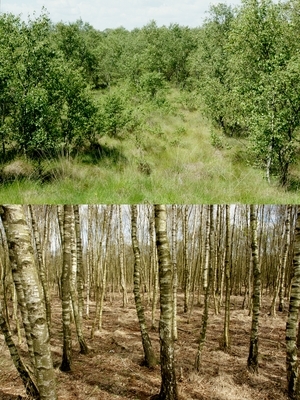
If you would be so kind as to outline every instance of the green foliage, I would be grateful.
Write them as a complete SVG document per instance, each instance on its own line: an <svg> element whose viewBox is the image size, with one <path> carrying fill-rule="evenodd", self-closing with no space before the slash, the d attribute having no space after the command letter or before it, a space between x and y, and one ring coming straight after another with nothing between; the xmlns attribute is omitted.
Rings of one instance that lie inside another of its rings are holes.
<svg viewBox="0 0 300 400"><path fill-rule="evenodd" d="M228 53L226 48L231 24L234 18L234 13L231 7L224 4L220 4L216 6L211 6L209 18L206 21L198 37L199 46L189 59L191 74L194 78L194 85L201 92L207 107L207 113L218 126L222 127L226 134L232 134L236 124L233 117L234 110L232 108L232 104L229 100L230 93L232 89L230 80L228 80Z"/></svg>
<svg viewBox="0 0 300 400"><path fill-rule="evenodd" d="M189 61L192 87L197 88L205 102L207 115L228 135L248 137L255 164L265 169L266 177L270 183L270 175L277 176L281 185L287 185L290 167L296 159L300 110L299 93L299 66L298 45L296 45L295 32L299 32L296 27L298 20L296 2L275 4L270 0L245 0L239 8L235 10L224 4L211 7L210 14L198 36L198 47L190 56ZM214 146L220 147L218 139L214 136L212 142Z"/></svg>
<svg viewBox="0 0 300 400"><path fill-rule="evenodd" d="M124 132L126 127L132 119L132 113L131 108L127 107L126 102L124 98L115 93L110 93L106 95L102 101L102 109L100 110L99 117L100 129L103 133L113 137L119 137Z"/></svg>
<svg viewBox="0 0 300 400"><path fill-rule="evenodd" d="M213 146L218 149L223 149L224 147L223 138L214 131L212 131L211 136L211 142L212 146Z"/></svg>
<svg viewBox="0 0 300 400"><path fill-rule="evenodd" d="M285 186L288 181L289 166L295 161L295 146L296 132L300 122L299 117L300 104L299 91L299 58L293 54L291 35L293 35L290 24L286 16L284 7L280 4L274 4L269 0L263 0L259 2L245 1L232 27L228 47L231 52L231 69L230 78L234 89L231 97L233 103L237 104L237 118L247 126L253 150L257 158L257 162L266 169L267 180L271 174L278 176L281 185Z"/></svg>
<svg viewBox="0 0 300 400"><path fill-rule="evenodd" d="M192 29L174 24L158 27L154 20L142 28L131 31L122 28L99 31L80 20L69 24L59 23L54 25L45 13L35 19L22 22L20 17L0 14L0 135L2 160L9 159L12 154L43 159L64 154L68 156L103 148L104 141L131 139L141 151L152 140L151 148L171 147L179 151L184 135L175 129L168 143L165 124L168 117L180 117L182 123L190 112L198 116L203 109L213 124L214 133L221 128L225 136L213 133L208 141L216 148L226 151L230 140L237 138L247 141L246 148L251 150L248 162L265 170L265 175L270 183L272 174L284 186L288 187L290 174L299 158L300 92L299 42L300 38L298 0L275 4L270 0L244 0L241 6L235 9L225 4L212 6L203 27ZM180 87L180 93L174 101L172 94ZM147 135L146 145L141 145ZM93 160L100 158L97 153ZM155 114L157 119L148 116ZM142 153L140 160L145 161Z"/></svg>
<svg viewBox="0 0 300 400"><path fill-rule="evenodd" d="M82 20L78 20L77 22L68 24L58 23L55 28L54 39L59 50L61 50L65 58L68 62L73 64L75 68L80 69L84 78L93 86L97 88L101 85L101 77L99 73L101 56L99 53L99 49L103 35L88 24L83 22Z"/></svg>
<svg viewBox="0 0 300 400"><path fill-rule="evenodd" d="M146 72L141 76L140 81L140 88L143 93L150 99L154 99L155 96L165 88L165 82L162 74L158 72Z"/></svg>
<svg viewBox="0 0 300 400"><path fill-rule="evenodd" d="M64 97L63 107L60 114L60 124L59 126L62 142L67 154L70 154L73 148L78 148L86 139L92 143L95 141L97 121L97 106L91 95L91 93L88 87L78 71L74 71L70 68L64 68L61 84Z"/></svg>
<svg viewBox="0 0 300 400"><path fill-rule="evenodd" d="M86 83L79 70L74 69L73 64L68 64L61 53L57 48L52 36L53 28L51 22L45 14L33 21L29 20L28 24L21 23L19 19L14 19L1 16L1 30L13 31L13 35L8 35L9 41L1 42L7 60L1 69L0 84L3 89L1 100L4 105L2 119L2 133L10 131L10 137L4 139L11 145L16 144L19 149L28 156L37 157L45 157L60 152L60 144L65 148L68 155L75 142L78 147L83 138L89 139L93 132L93 125L96 109ZM3 154L5 149L3 144Z"/></svg>

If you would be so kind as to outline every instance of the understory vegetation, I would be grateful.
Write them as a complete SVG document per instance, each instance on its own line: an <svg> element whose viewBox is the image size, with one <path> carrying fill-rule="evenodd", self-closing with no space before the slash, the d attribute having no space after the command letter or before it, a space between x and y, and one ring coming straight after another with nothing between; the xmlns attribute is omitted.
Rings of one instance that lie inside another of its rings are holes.
<svg viewBox="0 0 300 400"><path fill-rule="evenodd" d="M173 202L295 202L300 185L299 162L300 87L299 30L299 0L291 0L276 4L269 0L246 0L239 9L223 4L212 6L203 25L196 29L177 25L158 27L153 20L143 27L130 31L122 28L99 31L83 21L53 24L45 11L41 16L26 22L11 14L1 14L0 19L0 161L1 199L11 202L142 202L146 201Z"/></svg>

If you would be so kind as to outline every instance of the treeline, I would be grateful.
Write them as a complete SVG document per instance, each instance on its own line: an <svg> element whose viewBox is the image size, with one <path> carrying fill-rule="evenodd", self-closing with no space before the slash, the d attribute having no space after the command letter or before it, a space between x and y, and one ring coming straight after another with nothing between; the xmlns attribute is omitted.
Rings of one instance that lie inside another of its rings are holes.
<svg viewBox="0 0 300 400"><path fill-rule="evenodd" d="M168 27L158 27L154 21L141 28L130 31L122 28L99 31L84 22L53 24L46 14L25 23L15 16L2 14L0 18L0 88L0 129L3 158L9 158L9 151L24 153L28 156L43 157L61 154L69 155L85 146L99 146L99 141L104 134L122 138L125 134L137 134L144 126L145 102L161 109L167 104L165 89L174 86L181 90L189 108L195 110L205 105L206 113L217 127L226 135L247 138L249 149L248 162L265 169L266 179L270 182L272 177L278 178L281 185L287 185L291 166L299 159L299 140L300 80L299 45L300 41L299 18L300 1L296 0L275 4L270 0L245 0L240 8L236 8L223 4L212 6L205 22L201 27L193 29L173 24ZM214 137L212 141L214 145L222 147L222 139Z"/></svg>
<svg viewBox="0 0 300 400"><path fill-rule="evenodd" d="M220 125L226 134L248 136L253 156L252 162L264 168L269 182L271 174L277 176L283 186L287 184L289 169L299 151L299 112L300 108L299 85L300 60L299 55L299 1L291 1L275 4L270 0L251 0L243 2L241 9L234 10L224 5L212 7L210 17L201 31L200 44L192 61L194 76L199 76L199 86L214 121Z"/></svg>
<svg viewBox="0 0 300 400"><path fill-rule="evenodd" d="M61 23L54 25L46 15L42 15L36 19L23 22L18 17L2 14L0 18L0 55L1 59L0 70L1 149L3 158L9 158L9 151L22 153L30 157L47 157L59 154L69 154L85 145L98 145L100 137L106 134L118 137L125 132L133 132L142 122L137 110L142 102L156 100L158 107L163 106L165 98L158 93L165 87L167 81L183 82L188 74L186 70L186 60L190 52L196 46L189 29L173 25L168 28L158 28L154 22L142 28L130 32L122 28L100 32L91 26L80 21L68 24Z"/></svg>

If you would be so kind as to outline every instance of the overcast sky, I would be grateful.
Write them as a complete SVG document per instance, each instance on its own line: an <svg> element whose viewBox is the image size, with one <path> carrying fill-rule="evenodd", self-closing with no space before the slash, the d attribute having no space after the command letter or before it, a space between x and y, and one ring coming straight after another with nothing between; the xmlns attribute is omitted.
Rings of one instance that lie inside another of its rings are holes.
<svg viewBox="0 0 300 400"><path fill-rule="evenodd" d="M23 19L27 19L28 15L33 16L34 12L40 16L43 5L46 8L52 21L57 22L61 21L66 22L73 22L80 18L85 22L89 23L95 28L101 30L108 28L116 28L122 26L129 30L138 27L142 27L150 21L155 20L159 26L166 25L167 27L171 23L177 23L184 26L195 27L201 25L210 5L222 2L232 5L238 5L242 2L239 0L87 0L83 1L77 0L0 0L1 13L12 13L16 15L21 14Z"/></svg>

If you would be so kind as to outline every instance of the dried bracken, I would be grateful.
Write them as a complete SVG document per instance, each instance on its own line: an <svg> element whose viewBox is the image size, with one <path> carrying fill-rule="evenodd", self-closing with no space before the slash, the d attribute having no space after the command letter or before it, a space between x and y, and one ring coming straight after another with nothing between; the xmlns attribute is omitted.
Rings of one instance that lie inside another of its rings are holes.
<svg viewBox="0 0 300 400"><path fill-rule="evenodd" d="M261 311L259 375L253 375L247 372L247 360L251 322L247 310L241 310L243 297L234 297L235 309L231 309L231 350L225 353L219 349L219 341L223 328L224 310L218 315L209 314L210 322L207 331L207 341L203 350L201 368L199 374L193 368L203 309L195 306L189 324L187 324L188 316L182 313L183 307L183 295L179 293L178 338L175 345L176 373L179 379L178 386L179 400L186 400L287 400L285 362L285 333L286 313L275 318L268 315L270 299L264 297ZM143 352L133 295L129 295L127 308L123 308L122 294L115 295L113 302L106 302L104 306L102 331L97 332L93 340L86 340L91 350L87 356L82 355L74 336L74 346L72 372L67 374L60 371L62 331L61 320L61 306L58 298L52 297L52 311L53 315L51 344L56 372L59 399L68 400L123 400L128 399L148 400L153 395L159 392L161 380L159 365L152 370L140 365L143 358ZM6 400L10 399L17 400L18 396L26 399L25 390L11 360L2 335L0 337L0 399ZM84 335L89 338L95 310L95 303L91 302L91 317L84 321ZM149 332L155 352L159 353L159 342L158 331ZM151 320L151 306L144 311L148 325ZM21 347L21 354L26 359L27 355L25 343Z"/></svg>

